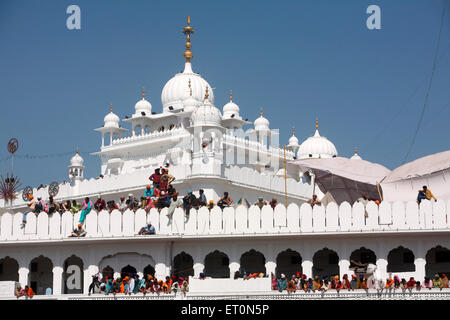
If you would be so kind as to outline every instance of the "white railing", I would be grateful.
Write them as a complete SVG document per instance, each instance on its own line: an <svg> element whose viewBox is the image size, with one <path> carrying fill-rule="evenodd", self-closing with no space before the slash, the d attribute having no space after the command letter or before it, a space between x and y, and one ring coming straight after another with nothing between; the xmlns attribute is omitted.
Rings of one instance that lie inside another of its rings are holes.
<svg viewBox="0 0 450 320"><path fill-rule="evenodd" d="M186 130L183 128L174 128L174 129L162 131L158 131L149 133L139 134L132 136L114 139L111 145L115 145L128 143L140 141L145 140L150 140L169 137L178 135L186 133Z"/></svg>
<svg viewBox="0 0 450 320"><path fill-rule="evenodd" d="M115 209L111 214L105 211L98 213L93 210L87 215L86 224L87 238L136 237L141 227L150 221L155 227L157 236L172 236L181 237L212 236L216 237L231 236L271 236L289 234L308 235L346 233L357 233L424 232L450 232L448 217L450 210L450 204L443 201L431 202L426 200L419 206L414 201L406 204L398 202L393 204L384 202L378 207L374 202L369 202L365 208L361 203L356 203L352 206L345 202L338 206L333 202L326 207L320 206L312 207L308 204L303 204L300 208L295 204L290 204L287 209L280 203L274 210L268 205L260 209L254 205L247 209L243 206L221 210L217 206L210 211L204 207L199 210L191 210L190 217L185 219L183 208L177 208L171 220L166 216L167 207L160 212L153 208L147 214L142 208L135 212L128 210L123 213ZM69 211L62 214L56 213L50 216L43 212L37 216L31 213L27 215L27 223L25 229L19 229L23 214L19 212L14 214L5 213L1 216L0 227L0 241L65 239L79 222L80 212L73 215Z"/></svg>
<svg viewBox="0 0 450 320"><path fill-rule="evenodd" d="M324 292L298 292L289 294L285 291L280 293L276 291L268 291L264 293L244 293L224 294L220 293L202 294L188 292L184 295L180 293L160 294L154 294L150 293L145 295L141 293L132 296L121 294L104 296L104 294L94 294L90 296L84 295L37 296L32 299L50 299L73 300L450 300L450 289L422 289L418 292L416 289L403 291L400 289L388 291L384 290L380 293L373 289L369 290L342 291L331 290ZM17 299L14 296L9 299Z"/></svg>

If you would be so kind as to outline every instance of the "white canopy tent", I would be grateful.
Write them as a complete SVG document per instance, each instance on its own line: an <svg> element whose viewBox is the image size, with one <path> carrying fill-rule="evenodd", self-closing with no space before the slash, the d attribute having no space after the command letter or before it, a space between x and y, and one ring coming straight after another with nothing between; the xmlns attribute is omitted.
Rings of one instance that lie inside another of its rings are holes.
<svg viewBox="0 0 450 320"><path fill-rule="evenodd" d="M446 200L450 198L450 150L423 157L403 165L390 172L381 183L384 193L386 201L409 201L416 200L418 192L424 185L428 187L438 199Z"/></svg>
<svg viewBox="0 0 450 320"><path fill-rule="evenodd" d="M291 161L290 163L297 165L302 171L311 170L315 176L315 182L319 187L321 191L325 194L329 192L338 204L346 201L353 203L362 196L362 193L367 193L368 198L380 199L380 195L382 195L382 189L376 185L384 179L391 171L382 165L363 160L355 160L339 157L334 158L320 159L307 159Z"/></svg>

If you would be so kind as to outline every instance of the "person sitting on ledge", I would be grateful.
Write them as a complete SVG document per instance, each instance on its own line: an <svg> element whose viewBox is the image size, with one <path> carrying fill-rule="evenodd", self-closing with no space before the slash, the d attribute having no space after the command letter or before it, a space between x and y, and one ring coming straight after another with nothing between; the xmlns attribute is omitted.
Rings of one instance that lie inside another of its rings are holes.
<svg viewBox="0 0 450 320"><path fill-rule="evenodd" d="M239 270L235 272L234 275L234 279L238 279L243 277L242 276L240 272L239 271Z"/></svg>
<svg viewBox="0 0 450 320"><path fill-rule="evenodd" d="M70 200L65 201L62 205L61 207L60 205L60 212L61 214L68 211L71 211L71 204Z"/></svg>
<svg viewBox="0 0 450 320"><path fill-rule="evenodd" d="M423 287L426 288L430 289L431 290L433 286L433 284L430 278L429 277L425 277Z"/></svg>
<svg viewBox="0 0 450 320"><path fill-rule="evenodd" d="M394 280L390 277L386 279L386 289L390 289L389 290L394 288Z"/></svg>
<svg viewBox="0 0 450 320"><path fill-rule="evenodd" d="M158 210L159 213L163 208L168 207L169 207L170 203L170 200L166 194L165 191L161 191L159 197L157 201L156 206Z"/></svg>
<svg viewBox="0 0 450 320"><path fill-rule="evenodd" d="M207 207L209 210L210 211L214 208L215 204L213 200L210 200L207 205Z"/></svg>
<svg viewBox="0 0 450 320"><path fill-rule="evenodd" d="M178 196L178 192L176 190L172 185L168 185L167 192L167 193L169 197L169 198L173 198L175 195Z"/></svg>
<svg viewBox="0 0 450 320"><path fill-rule="evenodd" d="M22 288L20 284L16 287L15 291L15 295L18 299L19 298L23 296L25 296L25 290L23 289Z"/></svg>
<svg viewBox="0 0 450 320"><path fill-rule="evenodd" d="M107 202L107 208L109 213L110 213L114 210L119 208L118 207L114 200L111 200Z"/></svg>
<svg viewBox="0 0 450 320"><path fill-rule="evenodd" d="M100 195L99 195L97 200L94 205L94 207L97 212L101 212L102 210L106 210L106 203L104 199L102 199Z"/></svg>
<svg viewBox="0 0 450 320"><path fill-rule="evenodd" d="M79 204L75 201L77 200L72 200L71 208L70 211L73 215L79 211L80 211L81 207L81 204Z"/></svg>
<svg viewBox="0 0 450 320"><path fill-rule="evenodd" d="M74 229L69 237L85 237L87 233L83 228L82 230L82 225L83 224L79 223L77 228Z"/></svg>
<svg viewBox="0 0 450 320"><path fill-rule="evenodd" d="M205 194L204 196L204 191L203 189L199 189L199 196L197 200L198 200L199 207L200 206L206 206L207 204L207 200Z"/></svg>
<svg viewBox="0 0 450 320"><path fill-rule="evenodd" d="M287 280L285 275L283 274L281 274L281 278L279 280L278 278L277 284L277 288L279 292L283 292L282 291L287 289Z"/></svg>
<svg viewBox="0 0 450 320"><path fill-rule="evenodd" d="M259 207L261 210L266 204L267 206L267 202L265 201L264 201L263 197L259 196L257 201L254 204L254 205Z"/></svg>
<svg viewBox="0 0 450 320"><path fill-rule="evenodd" d="M81 213L79 221L79 224L83 225L86 218L86 215L89 214L93 206L92 201L89 200L89 197L86 197L82 205L81 209Z"/></svg>
<svg viewBox="0 0 450 320"><path fill-rule="evenodd" d="M291 280L287 283L287 287L286 289L289 294L291 293L295 293L296 291L296 286L295 275L292 275L292 276Z"/></svg>
<svg viewBox="0 0 450 320"><path fill-rule="evenodd" d="M54 213L59 211L59 205L58 203L54 201L53 196L51 196L49 197L48 210L48 215L50 215Z"/></svg>
<svg viewBox="0 0 450 320"><path fill-rule="evenodd" d="M29 209L29 210L24 213L23 215L22 222L20 226L23 229L25 226L27 222L27 214L31 212L35 212L36 205L36 201L34 200L33 195L30 194L28 197L29 199L29 203L28 201L27 205Z"/></svg>
<svg viewBox="0 0 450 320"><path fill-rule="evenodd" d="M170 220L172 217L174 212L177 207L181 207L183 205L183 201L182 200L177 198L177 195L174 195L172 199L170 199L170 203L167 215L169 218ZM184 214L187 216L188 216L188 214Z"/></svg>
<svg viewBox="0 0 450 320"><path fill-rule="evenodd" d="M441 279L441 288L449 288L449 280L447 276L445 275L447 274L442 274Z"/></svg>
<svg viewBox="0 0 450 320"><path fill-rule="evenodd" d="M197 200L195 196L192 192L191 190L188 190L187 194L183 199L183 206L185 211L185 215L188 216L190 216L189 215L191 208L197 204Z"/></svg>
<svg viewBox="0 0 450 320"><path fill-rule="evenodd" d="M410 277L410 279L407 283L407 289L413 290L411 289L415 288L416 284L416 280L415 282L414 277Z"/></svg>
<svg viewBox="0 0 450 320"><path fill-rule="evenodd" d="M275 208L278 204L276 197L272 197L274 198L269 202L269 205L273 208L271 209L275 209Z"/></svg>
<svg viewBox="0 0 450 320"><path fill-rule="evenodd" d="M228 192L224 192L224 194L222 198L220 198L217 204L222 210L226 207L229 207L233 202L232 198L230 196L229 198Z"/></svg>
<svg viewBox="0 0 450 320"><path fill-rule="evenodd" d="M419 204L420 204L422 200L431 200L432 197L435 201L436 202L437 200L435 196L433 194L430 189L427 188L427 186L423 186L423 189L418 191L417 202Z"/></svg>
<svg viewBox="0 0 450 320"><path fill-rule="evenodd" d="M155 227L150 223L149 222L146 226L142 227L138 233L138 235L154 235L155 233Z"/></svg>
<svg viewBox="0 0 450 320"><path fill-rule="evenodd" d="M433 280L433 288L441 288L442 284L441 279L439 276L439 274L435 274L435 276Z"/></svg>
<svg viewBox="0 0 450 320"><path fill-rule="evenodd" d="M343 289L348 289L349 292L351 289L351 285L349 280L348 279L348 274L344 274L343 277Z"/></svg>
<svg viewBox="0 0 450 320"><path fill-rule="evenodd" d="M34 296L34 292L32 288L27 285L24 290L25 292L25 299L30 299Z"/></svg>
<svg viewBox="0 0 450 320"><path fill-rule="evenodd" d="M121 195L123 196L120 196L120 199L118 203L118 210L122 213L124 213L128 207L127 202L126 204L125 196Z"/></svg>
<svg viewBox="0 0 450 320"><path fill-rule="evenodd" d="M202 271L199 275L199 279L202 280L206 280L206 276Z"/></svg>
<svg viewBox="0 0 450 320"><path fill-rule="evenodd" d="M317 195L313 194L312 198L307 201L307 203L311 205L311 207L314 207L314 205L321 205L321 201L319 199L318 201Z"/></svg>

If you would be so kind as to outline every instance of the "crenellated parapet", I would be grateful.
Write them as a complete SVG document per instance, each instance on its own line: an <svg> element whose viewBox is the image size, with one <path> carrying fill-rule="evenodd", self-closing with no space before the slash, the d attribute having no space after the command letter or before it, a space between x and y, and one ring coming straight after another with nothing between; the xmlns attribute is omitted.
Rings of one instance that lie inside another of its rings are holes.
<svg viewBox="0 0 450 320"><path fill-rule="evenodd" d="M152 208L148 213L141 208L135 212L128 210L123 213L117 210L111 212L103 211L98 213L93 210L87 215L85 228L87 232L86 238L98 239L140 237L136 234L145 224L150 223L155 226L156 236L199 237L222 237L226 236L261 237L293 236L314 237L345 235L404 234L429 233L444 234L450 232L450 224L448 220L450 213L450 202L439 201L435 202L423 201L420 207L414 202L404 203L398 202L392 203L384 202L378 207L376 203L370 201L365 208L361 203L356 203L352 206L346 201L339 206L333 202L325 206L311 206L306 203L300 206L291 203L286 209L281 203L273 209L269 206L264 206L261 210L258 206L229 208L222 210L216 206L210 211L205 207L190 212L189 218L185 218L183 208L177 208L171 220L167 217L167 208L160 211ZM0 238L2 242L24 241L57 240L66 239L78 223L80 212L73 214L67 211L61 215L57 213L50 216L43 212L38 215L28 214L26 229L20 229L22 212L11 214L7 212L1 216L0 227Z"/></svg>

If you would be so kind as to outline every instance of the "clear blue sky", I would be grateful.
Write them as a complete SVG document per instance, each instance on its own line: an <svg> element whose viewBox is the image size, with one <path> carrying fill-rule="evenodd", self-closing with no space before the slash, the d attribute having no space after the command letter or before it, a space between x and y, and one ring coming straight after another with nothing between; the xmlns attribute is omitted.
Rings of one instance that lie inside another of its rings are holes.
<svg viewBox="0 0 450 320"><path fill-rule="evenodd" d="M253 121L262 107L271 127L281 129L281 143L287 143L293 125L300 142L314 134L315 116L319 117L321 134L329 138L336 146L340 156L350 157L356 146L364 159L382 164L391 169L401 164L409 148L424 102L437 42L442 10L446 7L437 66L424 119L408 161L430 154L450 149L450 42L449 1L440 0L280 1L126 1L0 0L0 101L1 111L0 168L3 172L10 166L6 145L10 137L17 137L21 143L15 162L15 173L22 179L22 184L34 186L67 179L67 164L78 146L87 166L85 176L99 176L100 159L86 154L99 150L101 142L100 134L92 130L101 126L112 102L120 118L132 113L144 86L154 110L161 113L161 91L165 83L183 68L184 37L181 31L189 14L196 31L192 38L193 66L215 88L215 101L220 110L227 101L229 89L233 90L234 101L239 104L243 117ZM366 25L366 7L374 3L381 7L381 30L367 30ZM67 30L66 25L66 8L72 4L80 5L82 18L80 30ZM47 158L27 159L19 156L28 155L53 155Z"/></svg>

